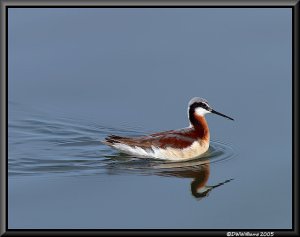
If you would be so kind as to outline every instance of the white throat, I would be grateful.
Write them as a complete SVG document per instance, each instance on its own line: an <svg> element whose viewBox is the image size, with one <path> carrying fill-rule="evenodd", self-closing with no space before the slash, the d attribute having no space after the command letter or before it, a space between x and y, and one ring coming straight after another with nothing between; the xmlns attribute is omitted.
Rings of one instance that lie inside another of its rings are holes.
<svg viewBox="0 0 300 237"><path fill-rule="evenodd" d="M211 113L211 112L201 107L199 107L195 109L195 113L200 116L204 116L206 114Z"/></svg>
<svg viewBox="0 0 300 237"><path fill-rule="evenodd" d="M205 114L211 113L211 112L201 107L199 107L195 109L195 113L200 116L204 117ZM189 109L188 110L188 116L189 120L190 122ZM191 124L191 121L189 124L189 128L190 127L194 126Z"/></svg>

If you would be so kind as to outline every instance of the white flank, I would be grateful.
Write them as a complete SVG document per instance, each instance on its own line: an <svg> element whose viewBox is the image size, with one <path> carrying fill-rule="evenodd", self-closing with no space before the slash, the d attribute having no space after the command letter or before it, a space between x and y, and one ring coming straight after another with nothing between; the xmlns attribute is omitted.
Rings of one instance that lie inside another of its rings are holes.
<svg viewBox="0 0 300 237"><path fill-rule="evenodd" d="M201 142L201 145L198 141L194 141L192 145L186 148L182 149L168 147L164 149L155 147L153 145L152 147L148 149L144 149L136 146L134 147L129 146L124 144L114 144L113 147L121 151L131 155L146 157L170 160L182 160L195 158L199 156L208 150L209 146L209 142Z"/></svg>

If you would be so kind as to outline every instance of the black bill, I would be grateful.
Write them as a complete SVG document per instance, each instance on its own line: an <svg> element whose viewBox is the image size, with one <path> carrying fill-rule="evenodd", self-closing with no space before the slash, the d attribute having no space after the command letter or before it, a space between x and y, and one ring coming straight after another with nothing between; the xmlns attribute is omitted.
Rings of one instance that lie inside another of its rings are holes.
<svg viewBox="0 0 300 237"><path fill-rule="evenodd" d="M230 117L216 111L212 109L211 112L212 113L216 114L231 120L235 120L234 119Z"/></svg>

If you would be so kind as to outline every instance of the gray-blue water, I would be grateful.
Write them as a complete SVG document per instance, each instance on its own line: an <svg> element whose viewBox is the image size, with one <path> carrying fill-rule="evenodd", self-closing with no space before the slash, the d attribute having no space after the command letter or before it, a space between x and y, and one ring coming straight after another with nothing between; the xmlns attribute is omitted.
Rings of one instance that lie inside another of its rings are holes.
<svg viewBox="0 0 300 237"><path fill-rule="evenodd" d="M8 129L9 197L8 228L206 228L292 228L292 48L291 9L227 9L210 8L180 9L94 9L8 9L9 26ZM203 158L179 163L133 157L119 153L99 142L109 134L134 136L188 126L187 103L194 96L205 97L216 110L233 117L233 122L212 114L207 115L212 140L210 149Z"/></svg>

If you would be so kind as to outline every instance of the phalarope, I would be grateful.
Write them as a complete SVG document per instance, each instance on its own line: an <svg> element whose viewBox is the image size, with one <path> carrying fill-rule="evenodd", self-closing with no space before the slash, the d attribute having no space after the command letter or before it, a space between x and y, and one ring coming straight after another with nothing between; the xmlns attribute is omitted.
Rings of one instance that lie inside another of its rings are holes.
<svg viewBox="0 0 300 237"><path fill-rule="evenodd" d="M188 115L190 123L189 127L181 129L155 133L146 136L132 137L125 137L114 135L107 136L103 142L103 143L123 152L131 155L154 158L173 160L181 160L192 159L200 156L208 150L210 141L210 134L208 125L204 116L209 113L213 113L224 117L233 120L233 119L223 114L218 112L211 108L206 100L202 98L196 97L191 99L188 105Z"/></svg>

